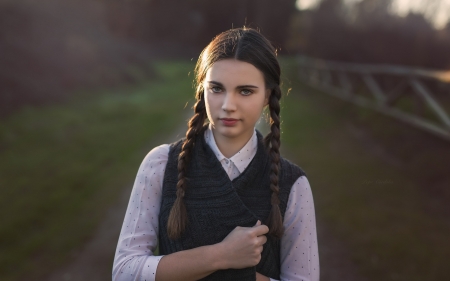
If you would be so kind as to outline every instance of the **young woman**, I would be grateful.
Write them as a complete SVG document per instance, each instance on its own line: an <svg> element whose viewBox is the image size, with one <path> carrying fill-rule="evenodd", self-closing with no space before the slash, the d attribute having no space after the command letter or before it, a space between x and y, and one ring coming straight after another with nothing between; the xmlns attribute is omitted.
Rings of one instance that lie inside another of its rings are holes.
<svg viewBox="0 0 450 281"><path fill-rule="evenodd" d="M151 150L140 166L130 199L116 250L113 268L113 281L138 280L300 280L319 281L319 262L313 199L309 183L303 170L280 156L280 69L273 46L257 31L247 28L237 28L219 34L202 52L196 66L196 102L185 138L170 145L164 144ZM264 139L254 127L266 106L270 112L270 132ZM153 255L159 242L160 257Z"/></svg>

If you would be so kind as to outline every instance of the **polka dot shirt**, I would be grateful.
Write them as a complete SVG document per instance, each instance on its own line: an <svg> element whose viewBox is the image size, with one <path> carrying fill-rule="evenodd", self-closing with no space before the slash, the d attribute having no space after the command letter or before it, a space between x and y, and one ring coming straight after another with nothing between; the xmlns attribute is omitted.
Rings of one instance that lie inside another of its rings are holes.
<svg viewBox="0 0 450 281"><path fill-rule="evenodd" d="M162 184L169 151L169 145L165 144L154 148L146 156L140 166L134 183L118 242L113 263L112 281L154 281L158 264L162 256L152 255L157 246L158 228L158 219L160 208ZM286 231L281 239L280 257L281 261L281 280L319 281L319 262L314 203L311 189L307 178L303 176L296 180L291 190L283 223ZM205 132L204 138L221 163L231 180L235 178L244 171L256 153L257 145L257 139L256 132L242 149L229 159L222 155L216 144L210 126Z"/></svg>

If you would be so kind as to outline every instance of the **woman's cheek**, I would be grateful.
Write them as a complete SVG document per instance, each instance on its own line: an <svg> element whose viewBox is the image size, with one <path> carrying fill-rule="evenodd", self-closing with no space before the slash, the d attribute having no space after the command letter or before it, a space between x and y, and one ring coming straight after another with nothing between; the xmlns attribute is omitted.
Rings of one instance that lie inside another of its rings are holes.
<svg viewBox="0 0 450 281"><path fill-rule="evenodd" d="M206 94L205 99L205 104L207 115L208 118L211 123L214 124L214 110L211 108L215 105L213 105L213 101L211 100L211 96L208 94Z"/></svg>
<svg viewBox="0 0 450 281"><path fill-rule="evenodd" d="M220 100L222 95L216 94L212 94L208 95L208 104L209 110L212 115L214 115L218 114L218 110L220 110L221 106L221 102Z"/></svg>

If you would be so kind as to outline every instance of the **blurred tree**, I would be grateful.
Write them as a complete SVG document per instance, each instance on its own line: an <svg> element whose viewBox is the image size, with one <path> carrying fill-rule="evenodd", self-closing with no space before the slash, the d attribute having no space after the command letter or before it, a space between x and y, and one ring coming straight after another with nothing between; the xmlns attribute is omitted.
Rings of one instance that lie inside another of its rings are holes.
<svg viewBox="0 0 450 281"><path fill-rule="evenodd" d="M0 111L3 116L25 104L38 104L62 99L75 89L100 85L113 85L135 79L127 71L130 65L139 65L148 72L148 63L151 57L177 56L194 57L198 55L203 47L217 34L227 29L246 25L257 28L283 50L287 39L291 15L296 11L295 0L219 0L215 1L197 0L176 1L172 0L68 0L64 1L52 0L33 1L19 0L0 2Z"/></svg>
<svg viewBox="0 0 450 281"><path fill-rule="evenodd" d="M142 66L142 71L152 76L152 71L144 62L149 60L150 54L147 48L138 45L131 41L125 42L111 33L107 25L106 16L107 7L99 1L75 0L62 1L52 0L43 0L38 2L19 0L0 2L0 116L6 115L26 104L34 105L63 100L75 89L105 85L111 86L136 79L126 71L131 64Z"/></svg>
<svg viewBox="0 0 450 281"><path fill-rule="evenodd" d="M392 0L363 0L352 5L347 4L342 0L322 0L319 6L314 11L300 12L296 15L298 25L303 23L303 27L291 25L291 36L304 37L300 46L295 40L291 40L291 50L326 59L367 63L388 63L433 68L450 68L450 52L446 51L450 48L450 39L447 32L436 30L426 18L424 14L410 13L404 18L391 13ZM426 11L434 13L439 5L433 5ZM427 0L420 3L427 4Z"/></svg>
<svg viewBox="0 0 450 281"><path fill-rule="evenodd" d="M133 1L113 0L109 8L108 20L111 30L117 35L135 39L161 47L168 52L167 47L177 52L193 52L198 53L215 35L232 27L240 27L246 25L257 28L277 45L283 48L287 38L291 15L296 11L295 0L219 0L215 1L197 0L176 1L148 0L137 0Z"/></svg>

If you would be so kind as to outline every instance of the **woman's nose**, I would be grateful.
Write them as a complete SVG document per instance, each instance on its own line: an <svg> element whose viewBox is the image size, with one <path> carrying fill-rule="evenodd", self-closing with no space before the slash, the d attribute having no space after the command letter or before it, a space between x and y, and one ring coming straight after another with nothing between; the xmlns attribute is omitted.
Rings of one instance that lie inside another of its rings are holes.
<svg viewBox="0 0 450 281"><path fill-rule="evenodd" d="M224 96L223 104L222 105L222 109L225 111L235 111L236 109L236 103L234 95L231 93L226 93Z"/></svg>

